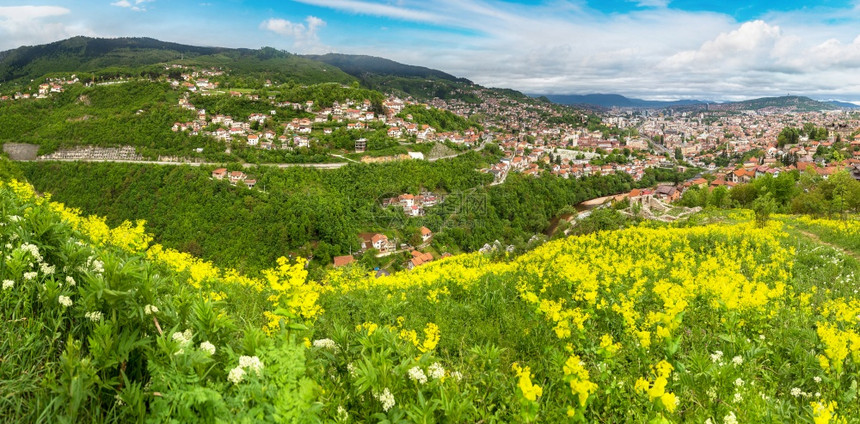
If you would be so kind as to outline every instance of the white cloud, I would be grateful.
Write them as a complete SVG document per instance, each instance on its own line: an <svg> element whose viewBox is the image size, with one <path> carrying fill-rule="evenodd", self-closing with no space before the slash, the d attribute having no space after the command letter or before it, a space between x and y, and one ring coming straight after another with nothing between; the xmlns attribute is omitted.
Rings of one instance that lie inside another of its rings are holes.
<svg viewBox="0 0 860 424"><path fill-rule="evenodd" d="M357 14L366 15L379 16L413 21L437 23L444 22L447 18L446 14L440 14L418 10L408 7L403 7L403 2L399 0L397 6L374 3L365 1L353 0L295 0L301 3L331 8L346 11Z"/></svg>
<svg viewBox="0 0 860 424"><path fill-rule="evenodd" d="M24 21L37 19L46 17L59 16L65 15L70 13L70 10L66 8L57 6L0 6L0 19L7 20L13 20Z"/></svg>
<svg viewBox="0 0 860 424"><path fill-rule="evenodd" d="M338 51L377 55L408 63L440 69L485 85L515 88L529 93L575 93L616 92L644 97L690 97L718 99L792 93L820 94L853 92L860 101L860 73L848 70L860 68L860 9L808 8L790 12L770 12L751 22L738 22L729 15L712 12L686 11L671 7L671 0L628 0L645 9L624 13L603 13L590 8L581 0L555 0L539 5L520 5L494 0L396 0L383 5L357 0L296 0L305 3L332 8L347 13L368 15L434 25L411 29L393 28L383 34L363 36L360 42L340 44Z"/></svg>
<svg viewBox="0 0 860 424"><path fill-rule="evenodd" d="M264 21L260 24L260 28L283 36L292 38L295 47L305 52L320 51L324 48L320 43L318 32L320 28L326 26L326 22L319 18L313 16L309 16L305 19L305 23L294 23L284 19L272 18Z"/></svg>
<svg viewBox="0 0 860 424"><path fill-rule="evenodd" d="M142 12L147 11L145 4L156 0L134 0L133 2L128 0L119 0L115 2L109 4L110 5L129 9L133 11Z"/></svg>
<svg viewBox="0 0 860 424"><path fill-rule="evenodd" d="M668 6L671 0L627 0L627 1L636 3L640 7L645 7L664 8Z"/></svg>
<svg viewBox="0 0 860 424"><path fill-rule="evenodd" d="M29 45L49 42L77 35L89 35L93 32L82 25L71 25L58 21L71 13L69 9L57 6L1 6L0 11L0 49L9 49L18 47L22 45Z"/></svg>

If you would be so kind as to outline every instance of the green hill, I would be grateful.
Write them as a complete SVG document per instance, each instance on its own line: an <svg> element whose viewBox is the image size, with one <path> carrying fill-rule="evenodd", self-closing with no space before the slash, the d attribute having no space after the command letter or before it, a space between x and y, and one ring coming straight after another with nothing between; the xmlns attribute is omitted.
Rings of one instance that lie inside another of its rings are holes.
<svg viewBox="0 0 860 424"><path fill-rule="evenodd" d="M721 214L717 224L674 226L662 223L553 241L520 256L473 253L435 261L413 270L379 278L356 265L310 279L302 261L282 257L262 274L242 275L152 243L141 221L110 228L99 217L86 217L35 195L31 189L15 182L0 184L0 243L5 251L0 261L0 317L6 329L0 336L0 387L10 395L0 397L0 415L22 422L160 423L277 422L660 422L853 422L860 412L854 387L858 377L857 313L860 305L855 288L860 266L852 249L860 235L858 222L784 218L757 229L749 212ZM820 245L815 234L835 244Z"/></svg>
<svg viewBox="0 0 860 424"><path fill-rule="evenodd" d="M328 82L349 83L355 79L337 68L320 62L271 48L264 48L256 50L190 46L147 38L125 38L109 39L82 37L77 37L44 45L22 47L0 53L0 82L18 82L41 78L49 73L94 72L115 68L139 72L153 65L172 63L217 67L226 67L250 76L264 77L283 82L290 80L305 84Z"/></svg>

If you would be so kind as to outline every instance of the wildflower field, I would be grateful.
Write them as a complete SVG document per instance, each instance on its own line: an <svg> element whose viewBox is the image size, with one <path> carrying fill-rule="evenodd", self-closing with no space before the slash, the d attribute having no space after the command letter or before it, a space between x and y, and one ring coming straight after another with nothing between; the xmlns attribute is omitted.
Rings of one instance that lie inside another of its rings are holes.
<svg viewBox="0 0 860 424"><path fill-rule="evenodd" d="M0 316L6 329L0 340L0 416L27 422L646 422L754 423L767 422L859 422L860 322L856 251L860 223L780 217L757 229L750 213L733 210L709 225L645 223L635 228L575 237L547 243L522 256L471 254L455 256L378 280L359 267L329 272L322 281L309 281L303 263L282 259L258 276L244 276L151 243L142 221L109 228L101 218L87 217L36 195L28 185L12 181L0 185ZM840 246L821 245L810 234Z"/></svg>

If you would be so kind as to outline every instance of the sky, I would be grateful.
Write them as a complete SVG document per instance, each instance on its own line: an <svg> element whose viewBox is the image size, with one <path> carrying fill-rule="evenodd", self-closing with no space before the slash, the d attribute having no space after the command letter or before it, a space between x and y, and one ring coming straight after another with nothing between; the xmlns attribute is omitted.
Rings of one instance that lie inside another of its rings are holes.
<svg viewBox="0 0 860 424"><path fill-rule="evenodd" d="M269 46L297 53L342 53L371 55L441 70L486 86L511 88L532 94L568 94L617 93L632 97L663 100L676 99L735 100L787 94L860 102L860 0L794 0L772 1L740 0L223 0L48 0L28 1L0 0L0 50L46 43L80 35L100 37L141 36L194 45L255 48Z"/></svg>

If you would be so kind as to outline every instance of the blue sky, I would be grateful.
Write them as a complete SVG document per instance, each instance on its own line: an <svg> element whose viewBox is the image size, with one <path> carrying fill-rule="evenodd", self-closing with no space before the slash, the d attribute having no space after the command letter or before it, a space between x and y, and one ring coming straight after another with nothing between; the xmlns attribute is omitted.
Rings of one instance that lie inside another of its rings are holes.
<svg viewBox="0 0 860 424"><path fill-rule="evenodd" d="M860 102L860 0L776 1L704 0L286 0L282 1L210 0L0 0L0 50L54 41L77 35L110 37L143 36L197 45L255 48L269 46L300 53L335 52L376 55L407 63L440 69L484 85L512 88L531 93L616 93L652 99L695 98L725 100L791 93Z"/></svg>

